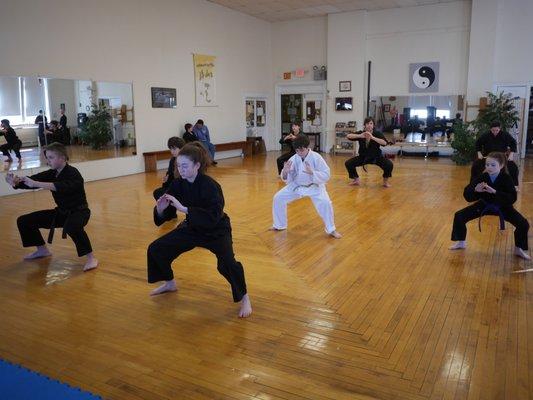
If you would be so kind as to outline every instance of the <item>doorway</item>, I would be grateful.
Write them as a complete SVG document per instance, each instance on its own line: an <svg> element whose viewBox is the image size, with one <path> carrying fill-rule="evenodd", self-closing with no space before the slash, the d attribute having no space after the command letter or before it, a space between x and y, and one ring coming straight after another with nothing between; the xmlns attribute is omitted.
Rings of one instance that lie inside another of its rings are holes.
<svg viewBox="0 0 533 400"><path fill-rule="evenodd" d="M275 142L277 143L282 137L290 132L291 124L296 122L301 124L301 131L310 137L313 148L317 151L323 151L327 148L326 121L326 89L325 82L321 81L312 81L310 82L285 83L276 85L276 117ZM279 143L277 149L281 149Z"/></svg>

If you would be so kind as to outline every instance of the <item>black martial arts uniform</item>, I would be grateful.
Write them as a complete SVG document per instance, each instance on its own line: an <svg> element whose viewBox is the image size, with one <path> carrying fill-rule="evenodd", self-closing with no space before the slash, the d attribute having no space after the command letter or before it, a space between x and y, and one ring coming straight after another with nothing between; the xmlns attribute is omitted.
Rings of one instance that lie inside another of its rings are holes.
<svg viewBox="0 0 533 400"><path fill-rule="evenodd" d="M0 146L0 150L1 150L4 156L8 157L9 161L12 159L10 153L9 155L9 150L13 150L16 156L20 161L21 157L20 149L22 145L21 141L16 134L15 130L11 126L5 131L0 131L0 135L5 137L7 143Z"/></svg>
<svg viewBox="0 0 533 400"><path fill-rule="evenodd" d="M506 173L501 171L493 183L488 173L483 173L466 186L463 194L466 201L475 203L455 213L451 241L465 241L467 232L466 223L476 218L481 218L482 215L499 215L501 220L501 226L504 220L512 224L516 228L514 233L515 245L524 250L528 250L528 238L529 222L512 206L518 197L511 177ZM481 182L485 182L497 192L493 194L486 192L479 193L475 191L475 186Z"/></svg>
<svg viewBox="0 0 533 400"><path fill-rule="evenodd" d="M359 142L359 155L349 159L345 162L345 166L351 179L355 179L359 176L357 172L356 167L368 164L375 164L383 170L383 178L388 178L392 176L393 164L390 160L384 157L381 150L381 145L372 139L367 144L367 139L363 137L358 139L348 139L350 140ZM378 131L374 131L372 136L386 141L384 135ZM362 133L361 130L358 134Z"/></svg>
<svg viewBox="0 0 533 400"><path fill-rule="evenodd" d="M198 138L194 132L187 132L187 131L183 134L183 138L186 143L190 143L193 142L198 141Z"/></svg>
<svg viewBox="0 0 533 400"><path fill-rule="evenodd" d="M175 173L174 175L176 163L176 157L172 157L169 162L169 164L168 169L166 173L167 179L162 185L160 188L155 189L153 193L153 197L157 200L165 193L172 182L175 178Z"/></svg>
<svg viewBox="0 0 533 400"><path fill-rule="evenodd" d="M287 139L285 135L284 138L283 136L279 141L279 143L283 146L284 144L289 146L290 147L289 151L288 151L277 158L276 163L277 161L278 174L281 174L281 172L284 166L284 163L288 161L295 154L295 149L293 148L292 141L295 139Z"/></svg>
<svg viewBox="0 0 533 400"><path fill-rule="evenodd" d="M173 196L184 206L189 209L185 219L175 229L151 243L148 248L147 254L148 274L148 282L168 281L174 278L171 263L181 254L198 247L206 248L217 256L217 269L230 284L234 301L238 303L247 292L243 267L241 263L235 260L232 243L232 237L230 219L224 212L224 200L222 190L219 184L209 176L199 173L192 183L179 177L173 181L168 189L167 193ZM175 208L170 204L164 211L161 217L157 212L157 208L154 208L154 222L158 226L171 219Z"/></svg>
<svg viewBox="0 0 533 400"><path fill-rule="evenodd" d="M496 136L489 131L478 138L475 143L476 151L481 152L484 158L475 160L472 165L471 170L471 182L477 177L482 174L485 168L485 160L488 154L492 152L500 152L504 153L511 152L516 153L517 149L517 142L510 134L504 131L500 131ZM518 177L519 173L518 167L513 161L507 160L507 168L515 186L519 185Z"/></svg>
<svg viewBox="0 0 533 400"><path fill-rule="evenodd" d="M78 257L86 255L92 252L91 243L83 227L89 222L90 214L85 193L83 177L76 168L66 164L57 176L57 170L52 169L30 176L31 180L54 183L56 190L51 192L57 207L51 210L43 210L21 216L16 220L24 247L39 246L46 244L38 228L50 229L48 240L51 244L55 227L63 227L63 239L69 234L76 246ZM14 189L31 189L22 182Z"/></svg>

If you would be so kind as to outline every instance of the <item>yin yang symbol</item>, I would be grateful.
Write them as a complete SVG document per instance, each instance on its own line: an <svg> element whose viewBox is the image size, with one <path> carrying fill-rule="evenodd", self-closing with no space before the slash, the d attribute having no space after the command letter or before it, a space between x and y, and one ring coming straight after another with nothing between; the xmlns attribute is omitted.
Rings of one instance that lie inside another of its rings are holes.
<svg viewBox="0 0 533 400"><path fill-rule="evenodd" d="M416 69L414 73L412 78L414 83L418 88L422 89L426 89L432 85L435 80L435 73L431 67L425 66L421 66L420 68Z"/></svg>

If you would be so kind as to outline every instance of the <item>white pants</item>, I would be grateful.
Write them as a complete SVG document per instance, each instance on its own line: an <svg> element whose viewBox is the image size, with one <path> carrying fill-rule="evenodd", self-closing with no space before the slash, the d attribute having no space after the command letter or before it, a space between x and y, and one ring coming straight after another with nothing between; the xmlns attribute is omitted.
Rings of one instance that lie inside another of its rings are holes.
<svg viewBox="0 0 533 400"><path fill-rule="evenodd" d="M273 228L281 230L287 228L287 204L295 200L305 197L310 197L318 213L322 219L325 225L325 229L328 234L336 230L334 222L334 216L332 203L327 192L324 187L313 187L309 188L301 187L298 188L294 185L287 185L275 194L273 200L273 207L272 211L273 217Z"/></svg>

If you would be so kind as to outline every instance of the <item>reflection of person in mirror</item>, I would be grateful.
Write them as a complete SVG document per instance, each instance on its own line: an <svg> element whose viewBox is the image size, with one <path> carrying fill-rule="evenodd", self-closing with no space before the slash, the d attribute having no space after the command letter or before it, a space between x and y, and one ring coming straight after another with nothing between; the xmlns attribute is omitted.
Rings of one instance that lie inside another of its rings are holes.
<svg viewBox="0 0 533 400"><path fill-rule="evenodd" d="M19 165L21 160L21 156L20 149L22 145L21 141L16 134L15 130L10 126L10 121L6 119L2 119L0 125L0 136L4 136L7 143L0 146L0 150L2 151L3 155L7 157L6 162L12 162L13 160L11 156L9 151L12 150L14 151L16 156L19 160Z"/></svg>
<svg viewBox="0 0 533 400"><path fill-rule="evenodd" d="M36 118L34 122L38 127L38 133L39 137L40 145L43 146L46 144L45 133L44 134L45 129L47 126L48 122L47 117L43 115L43 111L39 109L39 114Z"/></svg>
<svg viewBox="0 0 533 400"><path fill-rule="evenodd" d="M60 129L65 130L67 127L67 118L65 114L65 110L62 108L58 111L60 112L60 116L59 123Z"/></svg>
<svg viewBox="0 0 533 400"><path fill-rule="evenodd" d="M215 160L215 146L211 143L209 130L202 119L198 119L198 120L192 130L192 131L205 148L207 149L211 157L211 161L212 165L216 165L217 163Z"/></svg>
<svg viewBox="0 0 533 400"><path fill-rule="evenodd" d="M235 258L232 241L232 231L229 217L224 212L224 199L221 187L217 182L206 174L207 167L210 161L204 147L197 142L187 144L181 149L176 161L179 177L173 181L165 194L159 198L154 209L154 222L158 226L172 219L176 212L183 214L185 218L176 228L150 244L147 251L148 275L148 283L164 281L162 285L152 291L150 295L159 295L163 293L176 291L177 287L171 265L174 260L184 253L198 247L204 248L214 253L217 259L217 270L230 284L234 303L240 303L238 316L242 318L248 317L252 312L251 304L247 291L243 266Z"/></svg>
<svg viewBox="0 0 533 400"><path fill-rule="evenodd" d="M98 261L94 256L89 238L84 229L90 218L90 210L87 203L83 178L77 169L68 164L68 157L65 147L58 143L53 143L45 148L44 152L50 169L31 176L17 176L9 172L6 177L6 182L16 189L36 189L40 188L50 190L57 206L55 209L38 211L20 216L17 220L17 224L24 247L36 246L37 250L23 258L29 260L51 256L51 253L47 247L39 230L41 228L50 229L48 237L48 243L52 243L55 227L63 227L63 239L67 235L71 237L76 246L78 257L86 256L87 258L83 271L88 271L97 267Z"/></svg>

